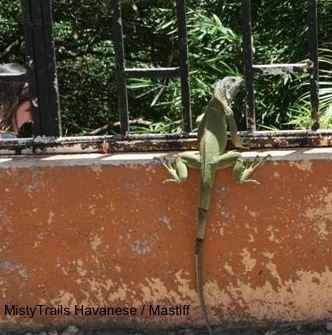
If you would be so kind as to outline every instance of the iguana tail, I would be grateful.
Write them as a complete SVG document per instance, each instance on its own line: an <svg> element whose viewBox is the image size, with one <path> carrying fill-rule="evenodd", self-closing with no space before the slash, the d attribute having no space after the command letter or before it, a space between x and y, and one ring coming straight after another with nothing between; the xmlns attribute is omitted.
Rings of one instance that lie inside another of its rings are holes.
<svg viewBox="0 0 332 335"><path fill-rule="evenodd" d="M209 334L210 335L214 335L208 316L206 307L205 302L203 288L203 280L202 276L203 268L202 255L203 245L204 239L196 238L195 255L195 260L196 280L197 290L199 297L200 304L201 308L205 321Z"/></svg>

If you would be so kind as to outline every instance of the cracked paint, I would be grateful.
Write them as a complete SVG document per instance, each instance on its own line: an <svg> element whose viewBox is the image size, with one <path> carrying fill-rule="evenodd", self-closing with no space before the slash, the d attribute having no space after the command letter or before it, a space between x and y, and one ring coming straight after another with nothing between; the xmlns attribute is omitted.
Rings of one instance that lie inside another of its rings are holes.
<svg viewBox="0 0 332 335"><path fill-rule="evenodd" d="M305 209L305 218L309 219L310 223L313 227L314 231L318 234L319 238L323 240L327 240L330 233L331 235L332 211L332 191L325 187L323 187L321 191L315 197L319 198L319 203L312 207Z"/></svg>
<svg viewBox="0 0 332 335"><path fill-rule="evenodd" d="M257 260L253 258L252 258L250 253L247 249L243 249L242 253L241 254L242 258L241 262L243 265L245 269L244 268L244 273L251 272L255 266L257 262Z"/></svg>
<svg viewBox="0 0 332 335"><path fill-rule="evenodd" d="M312 317L316 318L329 317L329 311L325 308L331 304L331 292L332 272L327 269L322 273L297 271L297 280L289 280L276 291L268 281L262 286L253 288L250 283L245 283L240 280L233 286L227 285L224 287L220 286L216 281L212 281L205 284L206 296L206 303L213 311L213 306L219 306L220 302L224 307L224 312L227 318L237 318L237 313L243 308L246 314L258 320L275 319L279 319L281 315L287 315L287 322L302 322ZM316 291L319 286L322 290Z"/></svg>
<svg viewBox="0 0 332 335"><path fill-rule="evenodd" d="M135 254L139 255L143 255L151 252L152 250L152 248L148 240L137 240L132 242L129 245L131 249Z"/></svg>
<svg viewBox="0 0 332 335"><path fill-rule="evenodd" d="M4 262L0 262L0 275L13 274L17 273L21 279L26 280L30 277L29 276L27 269L22 265L13 263L9 261L2 261Z"/></svg>
<svg viewBox="0 0 332 335"><path fill-rule="evenodd" d="M184 278L182 276L183 271L178 271L176 275L176 281L178 284L176 289L172 290L168 289L164 281L159 278L146 278L146 284L140 285L140 289L142 293L142 301L146 303L159 304L162 300L166 299L175 305L179 304L183 304L185 302L188 304L195 302L195 300L197 304L197 294L195 290L190 288L190 282Z"/></svg>
<svg viewBox="0 0 332 335"><path fill-rule="evenodd" d="M300 170L304 172L311 172L312 170L312 162L308 160L304 160L306 161L295 162L291 162L290 165L292 168L293 166Z"/></svg>
<svg viewBox="0 0 332 335"><path fill-rule="evenodd" d="M101 237L95 234L91 234L89 238L89 240L91 247L94 251L96 251L98 247L102 244L102 240Z"/></svg>
<svg viewBox="0 0 332 335"><path fill-rule="evenodd" d="M48 222L48 224L52 224L52 223L54 220L55 213L51 210L49 213L48 218L47 224Z"/></svg>
<svg viewBox="0 0 332 335"><path fill-rule="evenodd" d="M233 276L235 275L235 273L233 269L228 263L227 261L224 266L225 271L229 274Z"/></svg>
<svg viewBox="0 0 332 335"><path fill-rule="evenodd" d="M42 316L29 320L21 316L9 317L0 313L0 328L14 330L17 326L31 329L52 328L60 324L100 325L154 327L196 327L204 324L195 286L194 255L200 171L192 171L186 183L161 185L166 175L164 170L150 161L140 162L123 163L119 154L113 161L109 155L93 156L89 163L76 163L65 155L56 161L47 159L40 166L36 157L24 158L23 166L16 166L21 158L0 164L0 182L5 195L0 210L0 298L13 304L61 306L73 309L76 305L90 307L137 307L148 305L168 307L187 304L191 306L189 316L136 315L132 317L72 316ZM204 291L209 315L213 323L229 326L246 325L253 327L264 324L311 322L328 319L332 298L332 259L330 242L332 214L332 181L325 177L332 166L331 160L313 159L308 156L303 160L279 159L278 163L268 162L256 172L254 177L261 182L260 186L238 185L233 182L231 169L218 170L216 177L216 188L212 196L203 254L204 262ZM1 164L10 164L10 168L1 168Z"/></svg>
<svg viewBox="0 0 332 335"><path fill-rule="evenodd" d="M166 216L161 216L163 217L160 217L159 221L164 224L167 228L169 230L171 230L172 229L171 222L170 218Z"/></svg>
<svg viewBox="0 0 332 335"><path fill-rule="evenodd" d="M280 240L276 237L276 233L280 231L279 229L274 227L274 226L270 225L272 226L268 226L266 230L269 232L269 236L268 238L270 241L275 243L278 244L280 243Z"/></svg>

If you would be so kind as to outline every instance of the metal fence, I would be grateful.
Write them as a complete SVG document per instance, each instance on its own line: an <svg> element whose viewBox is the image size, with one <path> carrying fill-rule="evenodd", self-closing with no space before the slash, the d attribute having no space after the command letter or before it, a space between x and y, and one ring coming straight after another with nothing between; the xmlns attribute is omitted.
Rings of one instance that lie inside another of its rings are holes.
<svg viewBox="0 0 332 335"><path fill-rule="evenodd" d="M33 132L35 136L61 136L61 129L59 101L54 48L54 43L52 31L52 21L51 2L42 0L21 0L23 23L25 44L27 60L27 72L24 74L18 74L17 76L0 74L0 81L28 81L31 100L32 115L34 120L33 127Z"/></svg>
<svg viewBox="0 0 332 335"><path fill-rule="evenodd" d="M275 75L284 73L299 72L297 73L310 72L310 92L312 111L312 130L317 130L319 126L318 99L318 53L317 14L317 0L307 0L307 18L309 37L308 54L310 61L305 63L289 64L254 65L253 60L251 9L251 0L242 0L242 6L241 10L242 14L243 58L246 89L246 102L247 130L250 132L256 131L256 127L254 85L254 79L255 75ZM123 133L128 132L128 106L126 84L126 78L142 76L149 77L175 75L181 76L182 92L183 120L183 128L184 132L192 131L190 103L189 82L188 55L186 30L185 1L181 0L176 0L179 44L179 67L166 69L127 69L125 64L124 38L122 29L121 0L113 0L112 3L115 9L113 15L116 47L117 71L119 98L119 108L123 125Z"/></svg>
<svg viewBox="0 0 332 335"><path fill-rule="evenodd" d="M251 0L242 0L242 25L243 47L243 56L246 90L246 100L247 130L251 132L256 130L255 113L254 79L255 75L276 75L286 73L295 73L310 72L310 88L311 108L312 130L317 130L319 126L318 77L318 35L317 0L307 0L307 11L308 37L308 53L309 61L305 63L289 64L254 65L253 60L252 35L251 4Z"/></svg>
<svg viewBox="0 0 332 335"><path fill-rule="evenodd" d="M177 25L178 35L179 67L157 68L126 68L125 61L125 56L124 39L122 23L121 0L112 0L114 34L115 52L119 102L119 111L121 118L121 133L126 136L129 132L129 117L126 80L129 78L146 77L154 78L159 77L180 77L181 84L183 127L184 132L190 132L192 129L192 119L190 97L189 68L188 48L186 24L186 8L184 0L176 0Z"/></svg>
<svg viewBox="0 0 332 335"><path fill-rule="evenodd" d="M10 150L14 149L19 152L28 147L36 151L50 148L55 150L60 148L64 150L74 147L76 151L166 150L195 149L195 135L191 133L192 129L192 116L191 112L188 49L186 26L186 9L185 0L176 0L176 8L179 56L178 67L164 68L126 68L124 40L122 23L121 0L111 0L117 77L119 117L121 126L121 132L120 136L66 137L62 138L58 88L52 27L52 21L51 0L21 0L25 41L27 58L27 74L21 74L15 78L0 75L0 80L5 80L29 81L32 105L33 127L34 139L20 139L8 141L0 141L0 151L5 148ZM270 75L288 72L309 72L312 113L312 130L317 130L319 126L318 95L318 65L317 6L317 0L307 0L309 36L308 55L310 60L306 63L257 65L253 62L251 23L251 0L242 0L242 22L244 67L246 90L247 137L252 141L256 142L258 147L270 146L280 146L280 142L285 146L308 146L327 145L331 142L330 133L321 131L318 138L314 132L256 132L255 111L254 80L257 75ZM181 87L183 130L183 134L175 135L134 136L129 134L129 109L127 95L127 79L135 77L173 77L180 77Z"/></svg>

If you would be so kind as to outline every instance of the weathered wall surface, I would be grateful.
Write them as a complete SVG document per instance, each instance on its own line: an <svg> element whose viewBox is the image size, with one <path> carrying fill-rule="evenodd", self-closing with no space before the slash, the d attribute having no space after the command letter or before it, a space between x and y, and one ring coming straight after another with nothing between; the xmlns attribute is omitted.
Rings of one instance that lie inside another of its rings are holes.
<svg viewBox="0 0 332 335"><path fill-rule="evenodd" d="M91 327L106 325L118 326L167 327L203 324L195 288L193 255L199 188L199 171L191 171L188 181L182 185L160 183L168 176L164 169L151 161L152 155L78 155L45 157L18 157L0 160L1 206L0 211L0 327L2 331L12 329L36 329L74 323ZM254 176L262 185L237 185L232 181L230 168L217 173L204 251L204 287L208 311L214 324L230 326L319 321L331 318L332 302L332 254L331 250L332 214L332 156L323 151L273 152L273 158L258 170Z"/></svg>

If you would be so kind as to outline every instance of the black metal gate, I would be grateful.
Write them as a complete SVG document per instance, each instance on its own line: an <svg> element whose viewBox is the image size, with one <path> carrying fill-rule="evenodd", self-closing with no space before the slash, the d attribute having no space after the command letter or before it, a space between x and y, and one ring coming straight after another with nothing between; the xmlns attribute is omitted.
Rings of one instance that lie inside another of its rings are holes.
<svg viewBox="0 0 332 335"><path fill-rule="evenodd" d="M52 19L51 2L43 0L21 0L23 19L23 23L28 63L28 76L30 88L32 105L33 125L33 131L35 136L61 136L61 125L57 76L55 58L53 34L52 27L53 23Z"/></svg>
<svg viewBox="0 0 332 335"><path fill-rule="evenodd" d="M48 137L61 137L61 128L58 90L52 26L51 0L20 0L22 7L24 32L27 60L27 73L21 73L16 78L0 74L0 81L28 81L30 86L33 118L34 119L33 130L34 138L30 140L18 139L17 143L0 141L0 150L13 147L25 148L29 147L40 148L54 147L64 149L73 147L73 142L81 146L81 150L97 150L107 142L110 150L118 151L127 150L178 150L195 148L196 142L194 134L190 133L192 129L192 122L190 94L188 48L186 25L186 0L175 0L177 18L179 61L177 67L161 68L127 68L125 62L125 54L121 8L121 0L111 0L112 9L119 104L119 113L121 124L121 136L112 135L96 137L70 137L54 139ZM307 0L309 36L308 57L308 63L256 65L253 62L251 23L251 0L242 0L243 55L246 90L247 135L257 147L278 147L282 141L278 140L283 137L282 146L323 146L330 145L332 138L331 132L321 132L317 134L313 132L290 131L282 132L256 132L255 113L254 80L256 75L269 75L287 72L300 72L307 71L310 75L310 84L312 119L312 130L319 129L318 94L318 69L317 0ZM129 115L127 93L127 79L135 77L174 77L180 77L181 81L183 133L171 135L156 135L134 136L129 134ZM141 141L143 146L128 144L127 139ZM154 147L151 146L150 138L155 138Z"/></svg>
<svg viewBox="0 0 332 335"><path fill-rule="evenodd" d="M308 0L307 2L309 43L308 48L309 50L308 55L309 59L307 63L285 64L253 65L253 58L252 33L251 8L251 0L242 0L242 25L243 47L243 52L244 68L246 87L246 105L247 129L250 133L256 130L255 113L254 78L255 74L268 75L274 75L289 72L296 72L300 73L305 72L310 72L310 86L311 108L312 130L317 130L319 127L319 111L318 88L318 39L317 26L318 22L317 17L317 0Z"/></svg>
<svg viewBox="0 0 332 335"><path fill-rule="evenodd" d="M183 126L184 133L192 131L192 120L190 98L189 68L188 49L186 25L186 6L184 0L176 0L177 25L178 35L179 59L179 67L157 68L126 68L125 63L125 54L121 6L122 0L112 0L114 35L115 50L117 77L119 102L118 101L121 124L121 134L126 136L129 132L129 115L127 93L127 86L126 84L127 78L148 77L154 78L159 77L172 77L176 76L180 77L181 83L182 106Z"/></svg>

